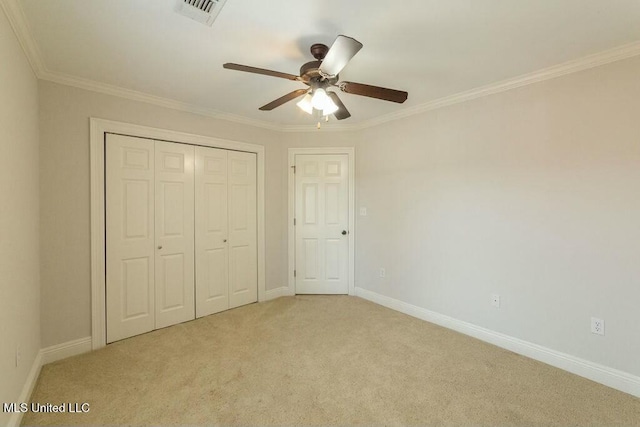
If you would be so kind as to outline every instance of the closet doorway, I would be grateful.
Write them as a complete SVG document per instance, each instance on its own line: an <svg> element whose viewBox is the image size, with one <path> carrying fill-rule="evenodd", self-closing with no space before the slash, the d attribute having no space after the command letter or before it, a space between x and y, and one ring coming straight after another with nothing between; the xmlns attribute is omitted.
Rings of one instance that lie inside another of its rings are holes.
<svg viewBox="0 0 640 427"><path fill-rule="evenodd" d="M264 149L260 146L91 118L92 272L92 342L94 349L124 338L254 302L264 300Z"/></svg>

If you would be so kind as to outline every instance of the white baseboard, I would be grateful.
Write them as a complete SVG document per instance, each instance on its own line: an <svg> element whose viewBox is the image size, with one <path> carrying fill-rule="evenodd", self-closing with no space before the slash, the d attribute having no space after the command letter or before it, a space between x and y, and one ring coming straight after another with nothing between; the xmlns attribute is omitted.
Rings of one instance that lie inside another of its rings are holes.
<svg viewBox="0 0 640 427"><path fill-rule="evenodd" d="M284 286L284 287L277 288L275 289L267 290L265 294L265 301L266 301L278 298L282 296L288 296L292 295L288 287Z"/></svg>
<svg viewBox="0 0 640 427"><path fill-rule="evenodd" d="M563 353L526 341L503 334L466 322L395 299L362 288L356 287L356 296L403 313L462 333L533 359L567 371L599 383L635 396L640 398L640 377L583 359Z"/></svg>
<svg viewBox="0 0 640 427"><path fill-rule="evenodd" d="M29 402L33 391L41 370L42 366L65 358L91 351L92 340L90 336L83 338L52 346L40 350L37 354L17 402ZM17 412L12 414L8 426L15 427L19 426L22 419L23 413Z"/></svg>
<svg viewBox="0 0 640 427"><path fill-rule="evenodd" d="M92 350L92 341L91 337L87 337L75 340L52 346L45 348L40 351L42 356L42 366L68 357L88 352Z"/></svg>
<svg viewBox="0 0 640 427"><path fill-rule="evenodd" d="M37 353L24 385L17 402L29 402L32 393L38 378L42 365L42 356L41 351ZM14 412L11 416L9 420L8 426L13 427L19 427L22 420L23 414L22 412Z"/></svg>

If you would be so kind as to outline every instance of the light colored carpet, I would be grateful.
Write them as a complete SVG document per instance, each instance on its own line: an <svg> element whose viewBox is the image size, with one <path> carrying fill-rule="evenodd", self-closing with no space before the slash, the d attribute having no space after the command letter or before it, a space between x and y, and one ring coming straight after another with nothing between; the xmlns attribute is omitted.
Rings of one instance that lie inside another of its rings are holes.
<svg viewBox="0 0 640 427"><path fill-rule="evenodd" d="M176 425L478 425L640 425L640 399L468 337L354 297L340 296L295 296L247 306L118 342L98 351L44 366L32 398L36 403L90 402L89 414L26 413L22 421L27 425Z"/></svg>

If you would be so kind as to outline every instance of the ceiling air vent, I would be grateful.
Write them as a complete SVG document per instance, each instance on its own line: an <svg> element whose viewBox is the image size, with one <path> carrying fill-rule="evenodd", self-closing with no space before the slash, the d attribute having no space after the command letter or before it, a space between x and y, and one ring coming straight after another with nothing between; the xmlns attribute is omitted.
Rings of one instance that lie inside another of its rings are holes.
<svg viewBox="0 0 640 427"><path fill-rule="evenodd" d="M178 12L185 16L201 23L211 26L227 0L179 0L179 5Z"/></svg>

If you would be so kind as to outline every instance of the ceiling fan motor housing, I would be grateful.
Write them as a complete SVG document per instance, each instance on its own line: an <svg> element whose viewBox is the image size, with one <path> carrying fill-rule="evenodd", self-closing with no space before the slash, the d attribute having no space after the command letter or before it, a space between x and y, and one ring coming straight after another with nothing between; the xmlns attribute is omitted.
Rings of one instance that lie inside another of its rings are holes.
<svg viewBox="0 0 640 427"><path fill-rule="evenodd" d="M304 83L310 86L314 89L319 88L325 88L336 83L340 77L337 75L331 78L326 78L324 79L320 72L320 66L326 55L329 50L327 46L321 43L317 43L310 46L310 51L316 60L304 64L300 69L300 76L303 82Z"/></svg>
<svg viewBox="0 0 640 427"><path fill-rule="evenodd" d="M302 82L314 88L320 87L324 88L337 83L339 79L339 75L334 76L330 78L323 79L319 69L322 62L320 59L315 61L307 62L300 69L300 75Z"/></svg>

